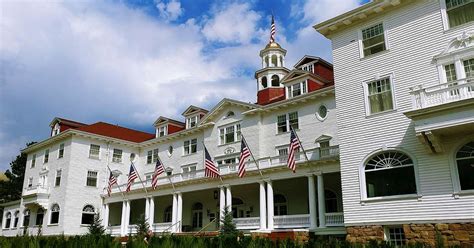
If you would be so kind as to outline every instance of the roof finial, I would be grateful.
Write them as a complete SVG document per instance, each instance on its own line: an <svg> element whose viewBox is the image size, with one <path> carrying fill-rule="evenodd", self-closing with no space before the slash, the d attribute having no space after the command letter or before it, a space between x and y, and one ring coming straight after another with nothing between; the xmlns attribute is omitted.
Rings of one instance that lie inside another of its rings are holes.
<svg viewBox="0 0 474 248"><path fill-rule="evenodd" d="M276 28L274 20L273 10L272 12L272 17L271 26L270 39L270 43L274 43L275 41Z"/></svg>

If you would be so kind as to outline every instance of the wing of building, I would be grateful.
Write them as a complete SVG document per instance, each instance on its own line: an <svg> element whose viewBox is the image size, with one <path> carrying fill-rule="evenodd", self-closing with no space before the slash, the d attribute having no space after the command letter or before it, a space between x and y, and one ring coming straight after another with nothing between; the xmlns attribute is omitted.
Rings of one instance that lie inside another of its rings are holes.
<svg viewBox="0 0 474 248"><path fill-rule="evenodd" d="M255 104L225 98L210 110L190 105L178 120L160 116L154 123L155 135L101 122L88 124L57 118L51 122L51 137L24 150L29 156L21 202L4 204L2 235L17 235L26 229L34 234L40 224L44 234L84 234L94 215L99 212L111 235L122 236L136 232L135 222L142 215L146 216L154 232L191 232L216 231L224 208L231 208L237 228L247 233L283 238L298 235L346 235L350 241L387 240L400 244L412 241L434 242L436 232L442 233L451 244L474 244L474 80L474 41L473 2L443 0L435 1L375 0L347 13L316 25L315 29L332 41L334 65L316 56L304 56L291 68L286 67L285 58L287 51L273 40L260 51L262 66L255 73L257 88ZM296 174L287 167L291 128L295 130L302 147L296 154ZM222 180L204 176L204 144L217 167ZM242 136L252 154L246 164L245 178L237 177ZM124 193L132 161L139 176L128 193ZM152 178L158 158L164 166L166 172L159 175L156 191L152 189ZM118 178L118 184L112 186L111 196L106 195L110 172Z"/></svg>

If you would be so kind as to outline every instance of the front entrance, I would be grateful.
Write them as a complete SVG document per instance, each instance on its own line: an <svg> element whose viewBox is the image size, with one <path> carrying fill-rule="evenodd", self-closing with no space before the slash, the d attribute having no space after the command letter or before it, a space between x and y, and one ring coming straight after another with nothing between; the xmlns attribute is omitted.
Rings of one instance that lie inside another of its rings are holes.
<svg viewBox="0 0 474 248"><path fill-rule="evenodd" d="M193 230L198 230L202 228L203 224L203 207L202 203L198 202L198 203L193 204L192 209L192 226Z"/></svg>

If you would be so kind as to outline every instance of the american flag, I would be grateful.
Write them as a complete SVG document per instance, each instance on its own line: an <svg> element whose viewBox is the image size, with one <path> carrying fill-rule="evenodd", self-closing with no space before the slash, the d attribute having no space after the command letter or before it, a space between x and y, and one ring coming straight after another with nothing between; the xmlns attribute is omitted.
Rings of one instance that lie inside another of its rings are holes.
<svg viewBox="0 0 474 248"><path fill-rule="evenodd" d="M241 146L241 151L239 160L238 175L238 176L242 178L245 175L246 171L245 167L247 159L251 156L251 153L249 148L244 140L243 136L242 135Z"/></svg>
<svg viewBox="0 0 474 248"><path fill-rule="evenodd" d="M291 132L290 137L290 144L288 154L288 167L294 172L296 171L296 167L295 154L299 149L301 146L300 142L295 132L291 126L290 127Z"/></svg>
<svg viewBox="0 0 474 248"><path fill-rule="evenodd" d="M130 167L129 175L128 177L128 181L127 185L126 192L129 192L131 189L131 187L135 179L139 178L138 177L137 173L133 164L131 164Z"/></svg>
<svg viewBox="0 0 474 248"><path fill-rule="evenodd" d="M158 176L163 173L165 172L163 164L162 164L160 159L158 157L156 164L153 176L152 177L152 186L153 190L155 190L157 186L158 182Z"/></svg>
<svg viewBox="0 0 474 248"><path fill-rule="evenodd" d="M272 16L271 29L270 42L272 42L270 43L275 42L276 27L275 24L273 15Z"/></svg>
<svg viewBox="0 0 474 248"><path fill-rule="evenodd" d="M208 177L215 178L219 178L220 176L219 172L210 155L205 146L204 145L205 157L205 176Z"/></svg>
<svg viewBox="0 0 474 248"><path fill-rule="evenodd" d="M113 185L117 183L117 179L113 174L111 171L110 174L108 184L107 193L108 191L108 196L112 195L111 194Z"/></svg>

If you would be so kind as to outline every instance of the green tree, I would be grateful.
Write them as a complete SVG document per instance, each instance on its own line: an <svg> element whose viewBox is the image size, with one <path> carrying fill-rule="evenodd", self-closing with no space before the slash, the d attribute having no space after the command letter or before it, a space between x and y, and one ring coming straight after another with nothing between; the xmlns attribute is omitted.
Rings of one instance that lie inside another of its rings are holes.
<svg viewBox="0 0 474 248"><path fill-rule="evenodd" d="M94 236L101 236L105 234L106 230L106 229L102 224L102 219L100 218L100 214L97 213L94 217L93 223L88 227L88 234Z"/></svg>
<svg viewBox="0 0 474 248"><path fill-rule="evenodd" d="M148 222L148 221L143 214L137 219L136 227L137 225L137 236L144 237L145 237L149 234L150 230L150 226Z"/></svg>
<svg viewBox="0 0 474 248"><path fill-rule="evenodd" d="M22 153L16 157L10 164L10 168L5 172L5 176L9 179L5 181L0 181L0 202L7 202L17 200L21 198L22 191L27 159L27 155ZM37 142L31 142L26 144L27 148Z"/></svg>
<svg viewBox="0 0 474 248"><path fill-rule="evenodd" d="M238 231L234 222L233 223L233 218L231 210L230 212L227 206L223 212L223 216L221 220L220 233L221 236L225 236L230 237L230 236L235 237L233 236L237 237L238 233Z"/></svg>

